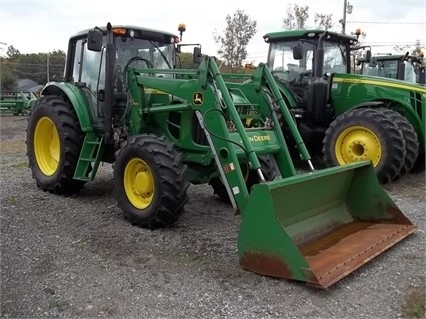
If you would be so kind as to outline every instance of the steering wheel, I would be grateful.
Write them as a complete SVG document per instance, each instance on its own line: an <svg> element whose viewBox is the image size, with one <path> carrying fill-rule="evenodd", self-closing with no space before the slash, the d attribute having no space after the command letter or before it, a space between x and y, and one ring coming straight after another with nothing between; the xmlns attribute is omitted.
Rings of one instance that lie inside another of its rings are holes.
<svg viewBox="0 0 426 319"><path fill-rule="evenodd" d="M148 68L154 68L154 66L152 63L152 62L145 58L137 56L136 56L129 59L124 68L122 74L123 72L123 77L124 81L123 82L125 86L127 85L126 80L126 74L127 70L132 63L136 61L141 61L145 62ZM151 76L154 74L150 74Z"/></svg>
<svg viewBox="0 0 426 319"><path fill-rule="evenodd" d="M141 61L145 62L148 68L154 68L154 66L151 61L148 60L142 57L136 56L129 59L129 60L126 64L123 70L123 72L124 74L127 70L130 64L131 64L136 61Z"/></svg>
<svg viewBox="0 0 426 319"><path fill-rule="evenodd" d="M303 72L299 74L299 77L298 82L303 83L303 82L305 79L306 78L310 78L312 75L312 70L308 70L308 71Z"/></svg>
<svg viewBox="0 0 426 319"><path fill-rule="evenodd" d="M279 81L281 81L288 85L291 83L288 79L287 81L287 79L290 73L288 70L274 69L276 70L272 70L271 73L274 77L275 78Z"/></svg>

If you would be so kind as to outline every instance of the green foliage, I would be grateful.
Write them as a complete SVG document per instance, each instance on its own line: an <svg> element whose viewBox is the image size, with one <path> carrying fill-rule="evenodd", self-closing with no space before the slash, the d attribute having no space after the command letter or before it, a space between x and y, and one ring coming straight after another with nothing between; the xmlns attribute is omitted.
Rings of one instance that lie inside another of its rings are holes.
<svg viewBox="0 0 426 319"><path fill-rule="evenodd" d="M314 18L315 26L316 28L324 30L328 30L332 28L333 25L332 20L332 14L322 14L316 13Z"/></svg>
<svg viewBox="0 0 426 319"><path fill-rule="evenodd" d="M296 30L305 29L306 23L309 17L309 6L305 5L307 6L302 7L296 4L289 4L287 10L287 17L283 19L283 28L286 30Z"/></svg>
<svg viewBox="0 0 426 319"><path fill-rule="evenodd" d="M227 15L226 20L227 25L223 35L214 34L214 39L216 43L220 45L220 49L217 52L225 62L232 69L242 66L243 62L247 57L247 46L252 37L254 36L257 31L257 22L249 17L243 10L237 9L233 16Z"/></svg>
<svg viewBox="0 0 426 319"><path fill-rule="evenodd" d="M296 4L289 4L287 10L287 17L283 19L283 28L286 30L297 30L306 29L308 20L310 15L309 12L309 6L302 7ZM332 14L327 14L315 13L314 20L315 28L325 30L329 30L333 27Z"/></svg>
<svg viewBox="0 0 426 319"><path fill-rule="evenodd" d="M425 318L426 310L425 301L426 297L424 289L418 289L410 291L405 297L402 306L403 318Z"/></svg>
<svg viewBox="0 0 426 319"><path fill-rule="evenodd" d="M66 56L65 52L60 50L47 53L20 54L19 50L16 49L12 46L7 49L6 58L1 58L1 87L2 91L8 91L15 92L17 89L17 79L30 79L40 84L45 84L48 80L61 79L64 71Z"/></svg>
<svg viewBox="0 0 426 319"><path fill-rule="evenodd" d="M178 56L176 67L180 69L194 69L198 66L193 63L193 54L188 52L181 52Z"/></svg>
<svg viewBox="0 0 426 319"><path fill-rule="evenodd" d="M11 46L9 46L6 53L7 57L12 58L15 56L21 55L20 54L19 50L13 47L13 45Z"/></svg>
<svg viewBox="0 0 426 319"><path fill-rule="evenodd" d="M9 203L13 205L16 205L18 202L18 197L15 195L11 195L9 198Z"/></svg>
<svg viewBox="0 0 426 319"><path fill-rule="evenodd" d="M0 58L0 71L1 79L0 77L1 87L1 92L15 92L17 89L17 79L16 74L11 73L11 68L9 59L5 58Z"/></svg>

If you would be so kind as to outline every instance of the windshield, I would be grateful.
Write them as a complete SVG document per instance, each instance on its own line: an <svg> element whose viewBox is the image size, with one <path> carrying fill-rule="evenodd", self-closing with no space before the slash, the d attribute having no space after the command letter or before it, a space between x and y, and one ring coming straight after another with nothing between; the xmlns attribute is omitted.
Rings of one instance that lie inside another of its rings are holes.
<svg viewBox="0 0 426 319"><path fill-rule="evenodd" d="M375 76L392 78L397 79L398 61L396 60L391 60L383 61L377 60L373 58L371 62L370 63L366 63L364 68L363 69L363 74L367 75L371 75Z"/></svg>
<svg viewBox="0 0 426 319"><path fill-rule="evenodd" d="M396 79L401 79L411 83L415 83L417 82L415 70L413 64L408 61L403 62L405 66L404 69L404 74L399 74L398 72L399 60L383 60L385 61L373 59L370 63L366 63L363 69L363 74L389 78Z"/></svg>
<svg viewBox="0 0 426 319"><path fill-rule="evenodd" d="M156 69L172 69L174 64L174 44L168 43L164 43L157 41L142 39L122 37L116 37L116 66L123 69L129 60L135 57L139 57L149 61L137 60L131 63L131 66L148 67L152 67ZM172 75L163 75L167 77Z"/></svg>
<svg viewBox="0 0 426 319"><path fill-rule="evenodd" d="M282 73L279 77L288 82L298 81L312 72L314 56L316 47L314 44L302 41L286 41L284 42L271 43L270 52L268 63L273 73L277 74ZM345 52L345 47L332 42L325 41L324 44L324 60L323 69L324 73L347 73L346 61L344 56ZM299 60L293 59L293 47L299 44L303 46L303 57Z"/></svg>

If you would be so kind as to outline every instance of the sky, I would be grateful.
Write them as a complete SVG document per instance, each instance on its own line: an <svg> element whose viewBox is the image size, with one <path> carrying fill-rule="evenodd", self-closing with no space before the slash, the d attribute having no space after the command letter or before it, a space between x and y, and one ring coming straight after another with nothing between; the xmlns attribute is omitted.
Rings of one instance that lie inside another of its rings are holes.
<svg viewBox="0 0 426 319"><path fill-rule="evenodd" d="M342 31L342 26L338 21L343 18L345 0L313 0L309 1L299 0L289 1L265 0L261 1L235 0L196 1L190 0L178 1L174 0L140 1L124 0L113 1L97 0L42 0L0 0L0 55L4 56L10 44L22 54L33 53L46 53L58 50L67 51L68 38L81 30L104 25L108 23L139 26L171 32L178 34L177 28L180 23L186 24L186 31L183 35L183 43L200 43L204 54L217 55L218 46L214 41L213 34L223 35L226 27L226 15L233 16L237 10L241 10L257 23L257 31L247 47L248 55L247 62L265 62L268 46L263 40L263 34L283 30L283 19L286 18L288 5L296 3L300 6L308 5L310 16L308 26L314 27L313 20L315 13L332 14L335 31ZM366 34L364 44L371 45L373 53L390 53L394 46L414 45L418 41L426 48L426 0L352 0L346 2L353 7L351 14L346 14L346 34L359 28Z"/></svg>

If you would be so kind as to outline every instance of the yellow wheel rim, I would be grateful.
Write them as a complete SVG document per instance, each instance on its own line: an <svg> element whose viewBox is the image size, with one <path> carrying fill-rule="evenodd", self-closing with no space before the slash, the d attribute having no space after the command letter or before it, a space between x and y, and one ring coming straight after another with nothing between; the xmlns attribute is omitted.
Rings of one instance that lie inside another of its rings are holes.
<svg viewBox="0 0 426 319"><path fill-rule="evenodd" d="M154 195L154 179L151 171L149 167L146 162L139 158L135 158L130 160L127 164L125 168L124 175L124 187L126 195L129 200L136 208L140 209L144 209L148 207L151 203L153 199Z"/></svg>
<svg viewBox="0 0 426 319"><path fill-rule="evenodd" d="M344 130L338 137L335 147L335 153L337 161L341 165L363 160L371 160L375 168L381 160L382 150L380 140L374 132L362 126L354 126Z"/></svg>
<svg viewBox="0 0 426 319"><path fill-rule="evenodd" d="M51 176L57 171L59 163L60 155L60 142L58 132L55 125L50 118L46 117L42 117L37 123L34 134L34 151L36 160L41 172L47 176Z"/></svg>

